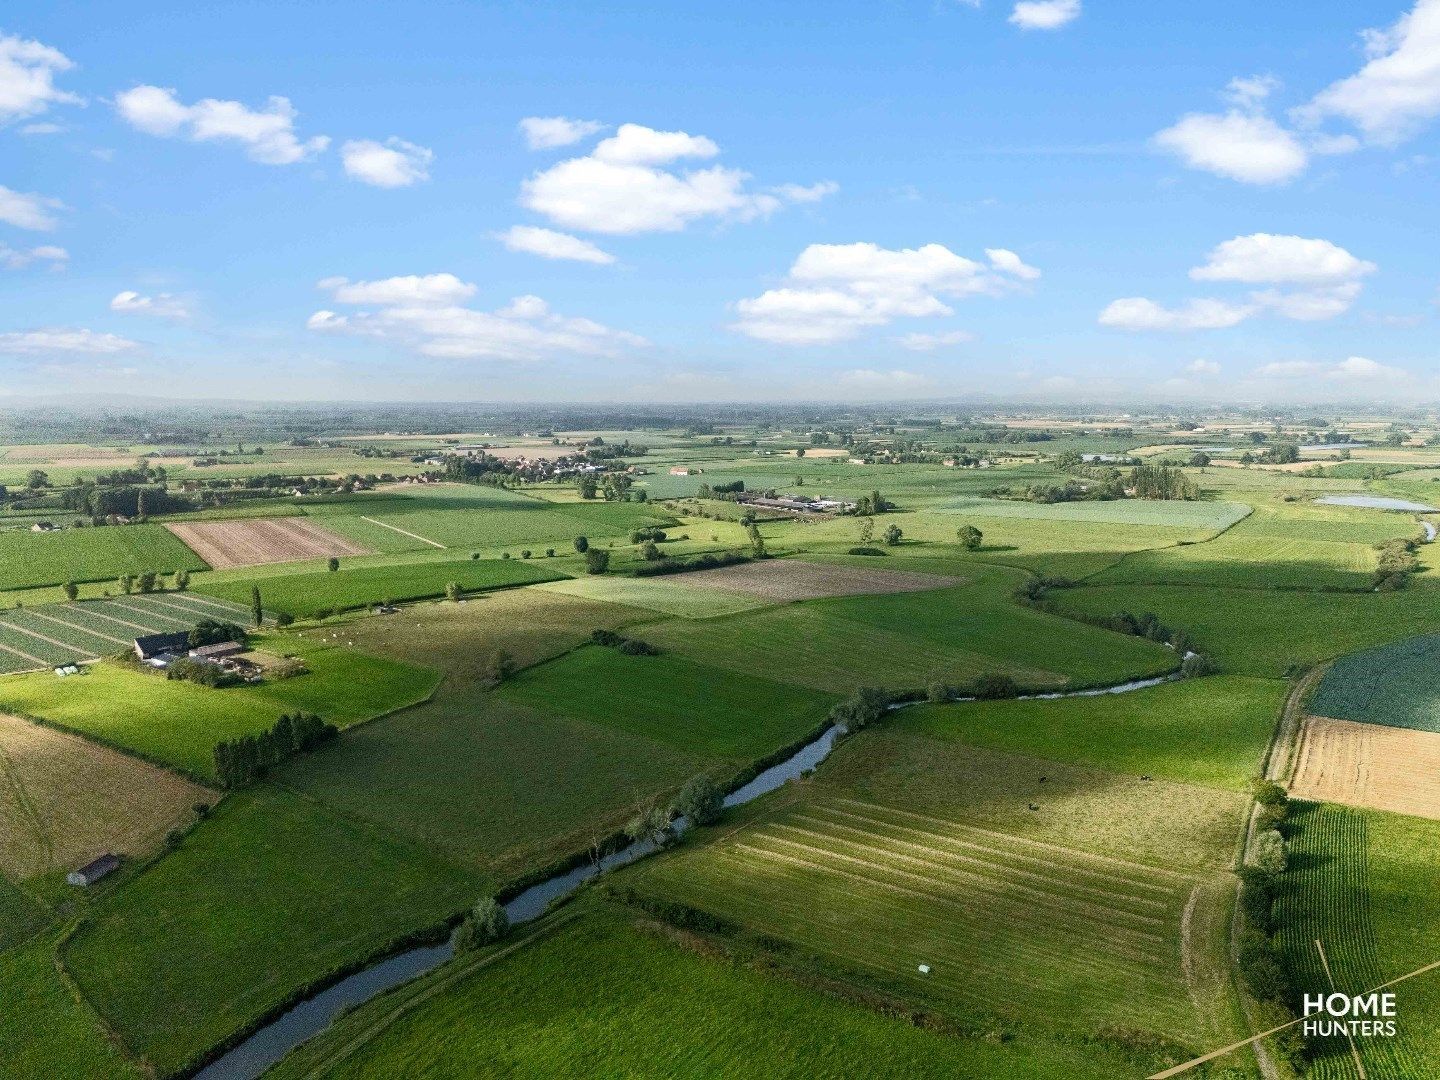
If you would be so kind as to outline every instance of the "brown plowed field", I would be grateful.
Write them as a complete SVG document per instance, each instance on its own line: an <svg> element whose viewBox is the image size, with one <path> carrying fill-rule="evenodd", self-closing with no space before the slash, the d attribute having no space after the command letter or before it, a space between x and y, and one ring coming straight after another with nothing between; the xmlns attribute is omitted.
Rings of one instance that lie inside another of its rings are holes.
<svg viewBox="0 0 1440 1080"><path fill-rule="evenodd" d="M170 523L165 526L214 569L222 569L335 556L370 554L371 550L303 518L277 518L273 519L247 519L227 521Z"/></svg>
<svg viewBox="0 0 1440 1080"><path fill-rule="evenodd" d="M215 794L160 768L70 734L0 714L0 871L19 880L56 870L75 868L108 851L138 857L159 849L168 830L193 819L192 805L215 802Z"/></svg>
<svg viewBox="0 0 1440 1080"><path fill-rule="evenodd" d="M686 585L754 596L781 602L853 595L898 593L936 589L963 584L963 579L930 574L806 562L792 559L775 559L687 573L680 580Z"/></svg>
<svg viewBox="0 0 1440 1080"><path fill-rule="evenodd" d="M1389 811L1440 820L1440 733L1311 716L1305 719L1290 794L1294 797Z"/></svg>

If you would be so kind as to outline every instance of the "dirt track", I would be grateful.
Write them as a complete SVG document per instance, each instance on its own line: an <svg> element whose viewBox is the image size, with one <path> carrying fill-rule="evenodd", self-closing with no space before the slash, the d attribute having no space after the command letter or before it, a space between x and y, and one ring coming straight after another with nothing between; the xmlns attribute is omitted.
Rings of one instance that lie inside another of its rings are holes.
<svg viewBox="0 0 1440 1080"><path fill-rule="evenodd" d="M1440 820L1440 734L1309 715L1304 721L1290 794L1294 797L1389 811Z"/></svg>
<svg viewBox="0 0 1440 1080"><path fill-rule="evenodd" d="M350 556L372 553L369 549L305 519L296 518L244 519L227 521L170 523L165 526L214 569L222 569L335 556Z"/></svg>

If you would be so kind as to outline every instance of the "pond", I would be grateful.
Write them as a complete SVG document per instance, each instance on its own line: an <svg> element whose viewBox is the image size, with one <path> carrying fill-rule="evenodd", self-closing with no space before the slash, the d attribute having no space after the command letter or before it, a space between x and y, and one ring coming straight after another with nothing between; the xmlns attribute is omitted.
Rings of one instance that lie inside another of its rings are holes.
<svg viewBox="0 0 1440 1080"><path fill-rule="evenodd" d="M1327 495L1314 500L1321 504L1347 506L1416 513L1427 513L1440 512L1436 507L1396 498L1368 495Z"/></svg>

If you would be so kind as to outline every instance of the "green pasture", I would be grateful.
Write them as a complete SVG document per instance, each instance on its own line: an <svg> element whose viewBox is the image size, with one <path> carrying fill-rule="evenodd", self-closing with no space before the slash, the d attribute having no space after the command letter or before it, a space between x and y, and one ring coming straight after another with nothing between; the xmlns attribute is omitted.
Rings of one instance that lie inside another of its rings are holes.
<svg viewBox="0 0 1440 1080"><path fill-rule="evenodd" d="M95 581L152 571L166 573L178 570L202 570L208 566L179 540L160 525L128 525L61 529L53 532L0 531L0 589L14 589L61 584L69 580Z"/></svg>
<svg viewBox="0 0 1440 1080"><path fill-rule="evenodd" d="M1440 731L1440 634L1404 639L1375 648L1342 656L1331 665L1311 699L1310 712L1328 717L1430 731Z"/></svg>
<svg viewBox="0 0 1440 1080"><path fill-rule="evenodd" d="M1133 1072L1135 1061L1106 1047L1065 1044L1026 1031L1008 1042L930 1032L744 964L689 946L619 908L589 905L583 916L495 960L485 955L458 968L447 968L386 1000L358 1010L276 1067L274 1080L310 1077L319 1069L336 1080L404 1076L500 1075L521 1078L591 1075L661 1078L688 1076L847 1080L860 1072L878 1078L942 1077L968 1080L1100 1080Z"/></svg>
<svg viewBox="0 0 1440 1080"><path fill-rule="evenodd" d="M1371 586L1377 558L1371 545L1308 539L1299 524L1289 535L1246 535L1244 522L1215 540L1154 551L1136 553L1086 579L1095 584L1175 584L1217 588L1296 588L1365 589Z"/></svg>
<svg viewBox="0 0 1440 1080"><path fill-rule="evenodd" d="M475 899L475 884L466 875L383 832L335 814L295 794L266 787L229 797L169 855L96 905L64 953L65 963L87 998L129 1045L165 1076L175 1072L197 1055L275 1006L297 988L417 927L436 922Z"/></svg>
<svg viewBox="0 0 1440 1080"><path fill-rule="evenodd" d="M271 575L256 579L266 611L284 611L301 618L312 617L321 613L369 606L386 601L402 601L443 596L448 583L457 582L465 593L552 580L563 575L531 560L474 560L464 559L356 567L343 560L340 569ZM240 603L249 603L252 582L244 580L213 581L197 579L192 588L197 592Z"/></svg>
<svg viewBox="0 0 1440 1080"><path fill-rule="evenodd" d="M1071 502L1049 504L963 496L935 509L948 513L991 518L1020 518L1029 520L1086 522L1143 526L1170 526L1201 530L1222 530L1243 519L1251 510L1246 504L1236 502L1128 500Z"/></svg>
<svg viewBox="0 0 1440 1080"><path fill-rule="evenodd" d="M744 676L670 653L658 656L629 656L609 648L589 646L522 673L501 686L497 693L508 701L541 711L603 725L624 733L666 744L684 752L715 758L748 761L791 743L823 722L833 699L765 678L760 672ZM646 628L633 631L638 638L649 639Z"/></svg>
<svg viewBox="0 0 1440 1080"><path fill-rule="evenodd" d="M62 680L47 670L0 679L0 710L36 717L205 778L213 774L213 747L219 741L269 729L283 712L313 711L342 727L423 700L433 691L439 676L431 670L290 637L262 641L259 647L298 654L310 669L306 674L260 684L214 689L186 681L167 680L164 674L129 664L108 662L88 666L82 673Z"/></svg>
<svg viewBox="0 0 1440 1080"><path fill-rule="evenodd" d="M1107 616L1120 611L1157 614L1165 623L1191 632L1200 649L1217 660L1225 672L1275 678L1294 665L1307 666L1348 653L1420 634L1440 632L1440 613L1431 590L1414 588L1392 593L1338 593L1280 590L1200 588L1185 586L1118 585L1053 591L1050 596L1060 610Z"/></svg>
<svg viewBox="0 0 1440 1080"><path fill-rule="evenodd" d="M770 606L770 602L758 597L684 585L684 575L664 576L649 578L606 575L564 579L538 585L532 591L566 595L604 603L625 605L655 613L691 619L703 619Z"/></svg>
<svg viewBox="0 0 1440 1080"><path fill-rule="evenodd" d="M1166 683L1136 692L1054 700L976 702L917 706L896 717L894 723L931 737L1102 768L1133 775L1149 775L1243 792L1257 773L1288 688L1282 681L1233 676L1217 676Z"/></svg>

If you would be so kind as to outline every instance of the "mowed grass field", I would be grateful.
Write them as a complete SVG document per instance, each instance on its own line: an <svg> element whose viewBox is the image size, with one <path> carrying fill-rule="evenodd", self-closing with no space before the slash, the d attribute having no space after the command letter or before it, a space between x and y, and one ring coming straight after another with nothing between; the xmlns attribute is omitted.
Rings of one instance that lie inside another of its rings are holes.
<svg viewBox="0 0 1440 1080"><path fill-rule="evenodd" d="M1322 716L1440 733L1440 635L1428 635L1406 639L1338 658L1325 673L1310 702L1310 712Z"/></svg>
<svg viewBox="0 0 1440 1080"><path fill-rule="evenodd" d="M892 722L936 739L950 740L1122 772L1243 791L1258 771L1287 690L1285 682L1234 676L1216 676L1168 683L1130 693L1058 700L998 701L915 706L896 716Z"/></svg>
<svg viewBox="0 0 1440 1080"><path fill-rule="evenodd" d="M48 671L17 675L0 680L0 710L36 717L204 778L213 776L213 749L216 742L269 729L283 712L309 711L344 726L426 699L440 678L434 671L337 647L281 636L260 641L260 647L300 655L309 669L306 674L260 684L213 689L127 664L108 662L90 666L81 673L61 680Z"/></svg>
<svg viewBox="0 0 1440 1080"><path fill-rule="evenodd" d="M47 533L24 531L0 531L0 589L6 590L60 584L69 580L98 581L130 574L207 569L204 561L161 525L141 524L137 525L67 528ZM51 520L64 521L63 515L58 514Z"/></svg>
<svg viewBox="0 0 1440 1080"><path fill-rule="evenodd" d="M1363 589L1370 587L1377 557L1370 544L1309 539L1299 525L1286 536L1246 533L1244 521L1226 534L1207 542L1133 554L1087 579L1094 584L1138 583L1250 588Z"/></svg>
<svg viewBox="0 0 1440 1080"><path fill-rule="evenodd" d="M893 689L919 688L936 679L962 683L984 673L1007 673L1024 685L1047 688L1069 685L1098 685L1171 670L1178 663L1173 652L1153 643L1086 626L1020 606L1010 598L1008 585L1020 575L991 574L971 585L923 592L817 600L704 621L674 620L645 630L654 643L705 663L814 689L842 693L862 685L881 685Z"/></svg>
<svg viewBox="0 0 1440 1080"><path fill-rule="evenodd" d="M681 751L716 759L752 760L788 744L822 724L834 698L754 675L747 677L672 654L630 657L614 649L588 646L518 675L496 691L501 698L540 711L582 720L672 746Z"/></svg>
<svg viewBox="0 0 1440 1080"><path fill-rule="evenodd" d="M1294 665L1308 665L1392 641L1440 631L1440 609L1429 590L1415 588L1393 593L1351 593L1129 585L1055 590L1049 594L1060 610L1107 616L1122 611L1157 614L1167 624L1189 630L1201 650L1217 660L1225 672L1275 678Z"/></svg>
<svg viewBox="0 0 1440 1080"><path fill-rule="evenodd" d="M18 881L59 870L73 869L108 851L132 857L147 855L161 848L167 830L192 820L195 803L213 804L216 794L147 763L55 729L0 714L0 872Z"/></svg>
<svg viewBox="0 0 1440 1080"><path fill-rule="evenodd" d="M475 900L475 884L459 871L387 833L329 812L299 795L265 787L228 797L177 849L95 907L62 954L65 965L86 996L129 1045L163 1075L174 1073L198 1054L273 1007L298 987L414 928L429 925Z"/></svg>
<svg viewBox="0 0 1440 1080"><path fill-rule="evenodd" d="M444 595L448 583L457 582L463 591L472 592L552 580L565 575L545 567L542 560L466 560L430 561L396 565L356 566L343 565L336 571L309 571L291 574L267 576L252 583L248 580L196 581L195 591L238 603L249 603L253 583L259 586L266 611L282 611L303 619L317 614L369 606L383 602L431 598Z"/></svg>
<svg viewBox="0 0 1440 1080"><path fill-rule="evenodd" d="M853 970L881 989L953 1016L991 1016L1089 1035L1111 1025L1143 1030L1198 1046L1214 1025L1202 1019L1187 987L1181 943L1181 917L1202 882L1185 874L1029 840L945 818L859 800L812 799L733 831L708 845L653 862L635 872L636 885L785 940ZM1212 889L1202 899L1223 909L1225 891Z"/></svg>
<svg viewBox="0 0 1440 1080"><path fill-rule="evenodd" d="M961 496L937 508L947 513L990 518L1017 518L1047 521L1070 521L1147 526L1166 525L1197 529L1222 530L1243 519L1250 511L1249 505L1234 502L1127 500L1076 502L1047 504L966 496Z"/></svg>
<svg viewBox="0 0 1440 1080"><path fill-rule="evenodd" d="M691 1076L844 1080L859 1075L888 1078L934 1077L967 1080L1104 1080L1133 1071L1133 1061L1097 1046L1083 1049L1025 1035L1006 1043L927 1031L720 956L618 908L590 906L583 916L511 953L432 976L406 992L358 1011L281 1063L271 1075L277 1080L297 1080L317 1073L342 1079L492 1075L531 1078L590 1075L660 1078Z"/></svg>
<svg viewBox="0 0 1440 1080"><path fill-rule="evenodd" d="M685 575L676 575L677 581L666 577L646 578L606 575L559 580L535 586L535 590L644 609L648 612L687 618L702 619L770 606L772 601L759 597L708 589L696 589L685 584Z"/></svg>
<svg viewBox="0 0 1440 1080"><path fill-rule="evenodd" d="M1290 870L1286 873L1276 911L1285 958L1300 988L1318 990L1331 985L1313 942L1322 940L1337 989L1359 995L1440 958L1440 896L1434 888L1434 849L1440 838L1440 822L1321 804L1297 803L1292 813ZM1440 983L1431 972L1395 987L1397 1036L1356 1040L1367 1072L1372 1078L1429 1076L1440 1052ZM1329 1080L1356 1076L1348 1040L1339 1037L1311 1040L1311 1075Z"/></svg>

